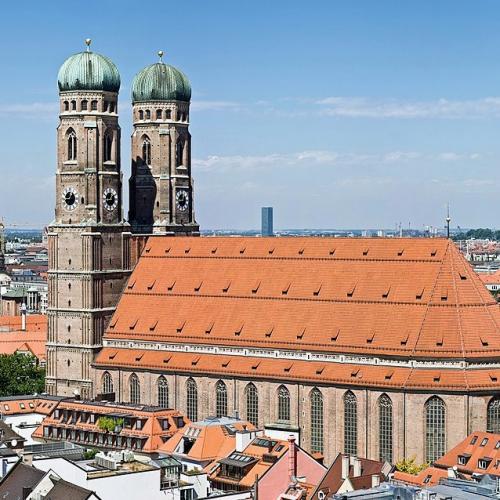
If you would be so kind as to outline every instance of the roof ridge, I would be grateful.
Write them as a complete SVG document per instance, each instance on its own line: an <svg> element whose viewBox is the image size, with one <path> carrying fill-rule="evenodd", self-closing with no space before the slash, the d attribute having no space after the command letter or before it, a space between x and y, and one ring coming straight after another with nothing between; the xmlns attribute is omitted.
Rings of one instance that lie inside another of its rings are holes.
<svg viewBox="0 0 500 500"><path fill-rule="evenodd" d="M438 281L443 268L444 257L440 261L440 266L435 278L434 282L429 299L426 304L426 308L423 316L414 346L412 351L410 357L415 356L416 351L423 329L425 321L426 321L427 315L430 309L430 305L434 296ZM446 254L447 248L444 253Z"/></svg>
<svg viewBox="0 0 500 500"><path fill-rule="evenodd" d="M456 276L455 259L453 254L453 250L449 251L451 243L449 241L446 249L444 258L446 258L449 253L450 264L452 272L452 280L454 291L455 291L456 313L458 325L458 329L462 351L462 355L465 359L466 355L465 351L464 338L462 324L462 320L460 312L459 295L458 289L456 281ZM468 382L466 377L464 377L467 388L468 390Z"/></svg>

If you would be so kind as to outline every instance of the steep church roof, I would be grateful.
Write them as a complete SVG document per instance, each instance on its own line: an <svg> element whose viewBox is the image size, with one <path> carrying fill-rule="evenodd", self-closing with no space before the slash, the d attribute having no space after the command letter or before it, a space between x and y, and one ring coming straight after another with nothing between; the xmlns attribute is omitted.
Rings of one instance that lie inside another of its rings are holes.
<svg viewBox="0 0 500 500"><path fill-rule="evenodd" d="M221 346L227 348L227 358L234 360L241 354L240 365L231 362L231 369L238 371L244 366L256 375L266 367L268 371L282 370L281 375L301 377L350 381L358 357L407 362L388 376L388 369L368 365L362 369L364 385L371 378L389 384L417 386L434 383L465 386L492 382L486 373L469 380L463 371L443 370L442 374L412 369L410 362L458 363L497 360L500 356L500 308L452 242L446 239L186 238L151 237L131 277L105 335L105 347L97 359L97 364L136 366L131 350L113 349L124 339L148 344L163 343L163 349L172 348L172 357L167 365L163 359L165 352L146 352L140 363L158 364L165 368L199 359L188 367L192 372L202 366L208 371L221 364ZM251 361L260 357L256 350L297 352L293 370L286 359ZM220 351L201 355L175 352L175 345L216 346ZM342 359L344 366L324 364L325 356ZM300 367L306 352L308 369Z"/></svg>

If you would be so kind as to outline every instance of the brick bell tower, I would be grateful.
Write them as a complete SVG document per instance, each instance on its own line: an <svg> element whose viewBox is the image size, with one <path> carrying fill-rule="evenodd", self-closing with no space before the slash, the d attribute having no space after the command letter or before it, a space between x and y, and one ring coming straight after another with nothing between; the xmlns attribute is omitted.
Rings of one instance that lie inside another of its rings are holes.
<svg viewBox="0 0 500 500"><path fill-rule="evenodd" d="M60 102L60 119L57 131L57 160L55 220L50 224L48 237L49 251L49 294L46 390L51 394L67 396L79 394L84 398L92 397L94 392L90 370L95 353L102 347L102 336L130 273L129 226L123 221L122 200L122 175L120 167L120 128L118 122L118 94L120 86L120 77L116 66L106 57L90 51L90 40L86 40L87 50L72 56L66 60L59 70L58 79Z"/></svg>
<svg viewBox="0 0 500 500"><path fill-rule="evenodd" d="M163 52L159 51L160 62L146 67L135 76L132 87L133 117L132 150L132 172L130 180L130 205L129 220L134 234L199 235L199 227L195 219L193 199L193 181L191 173L191 136L189 132L189 111L191 95L191 88L187 77L176 68L162 62Z"/></svg>

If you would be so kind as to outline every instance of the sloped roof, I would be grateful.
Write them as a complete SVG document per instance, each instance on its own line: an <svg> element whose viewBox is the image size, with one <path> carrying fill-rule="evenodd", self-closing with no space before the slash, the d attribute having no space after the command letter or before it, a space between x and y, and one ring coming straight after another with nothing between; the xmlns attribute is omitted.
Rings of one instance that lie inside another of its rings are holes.
<svg viewBox="0 0 500 500"><path fill-rule="evenodd" d="M130 279L105 336L106 339L129 339L159 342L270 348L409 359L465 359L494 358L500 356L500 315L499 306L452 242L446 239L284 238L227 238L151 237Z"/></svg>
<svg viewBox="0 0 500 500"><path fill-rule="evenodd" d="M26 319L26 331L21 330L21 316L0 316L0 354L13 354L17 352L30 352L40 360L46 360L47 322L47 316L41 315L28 315Z"/></svg>

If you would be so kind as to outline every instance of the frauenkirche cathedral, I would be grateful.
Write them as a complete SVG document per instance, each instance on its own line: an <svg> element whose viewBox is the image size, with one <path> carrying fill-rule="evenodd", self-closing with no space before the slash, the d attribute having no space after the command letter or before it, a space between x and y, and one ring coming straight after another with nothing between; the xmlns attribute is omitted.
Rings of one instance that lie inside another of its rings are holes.
<svg viewBox="0 0 500 500"><path fill-rule="evenodd" d="M122 181L117 97L121 81L116 66L107 58L88 50L68 58L59 71L60 109L55 219L49 233L49 330L47 390L52 394L113 399L135 404L166 405L181 410L192 420L238 413L255 425L298 434L301 446L330 463L339 451L392 462L415 454L418 462L433 461L474 430L500 431L500 311L496 302L452 242L446 239L376 238L200 238L194 216L189 125L190 86L185 74L161 61L137 73L132 86L133 120L129 218L125 223L122 213Z"/></svg>

